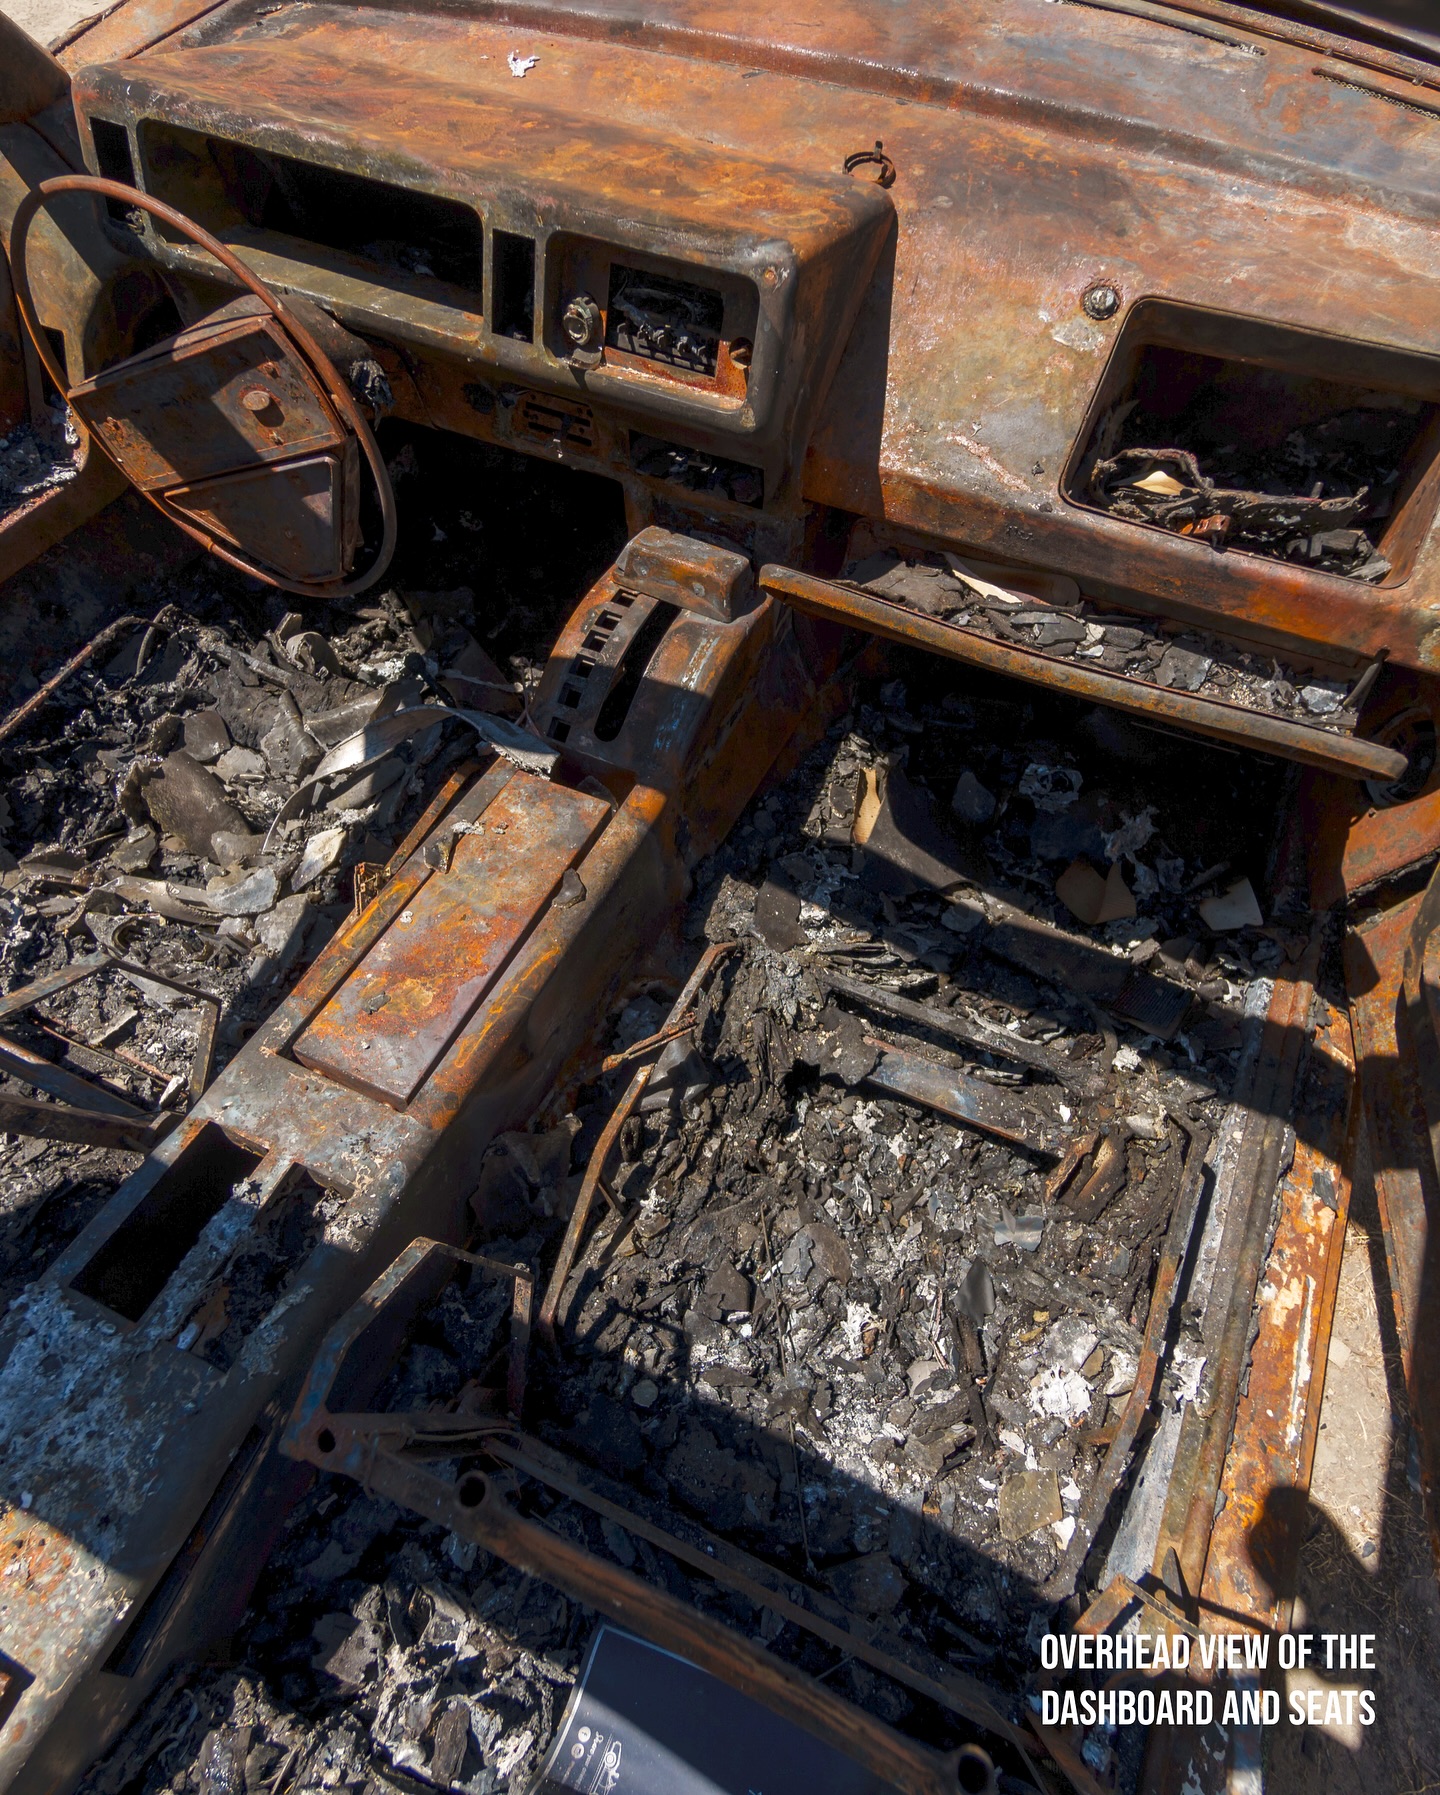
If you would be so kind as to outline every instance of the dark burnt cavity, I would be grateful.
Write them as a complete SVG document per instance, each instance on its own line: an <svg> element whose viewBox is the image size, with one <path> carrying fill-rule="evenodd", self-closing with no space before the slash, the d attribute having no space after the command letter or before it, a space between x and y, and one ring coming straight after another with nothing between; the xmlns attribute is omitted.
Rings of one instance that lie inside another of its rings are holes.
<svg viewBox="0 0 1440 1795"><path fill-rule="evenodd" d="M1071 499L1130 522L1157 527L1207 544L1369 583L1404 576L1434 506L1434 467L1440 430L1433 372L1416 358L1368 353L1355 344L1327 347L1304 336L1234 320L1227 332L1218 320L1175 319L1168 308L1142 307L1107 376L1094 422L1066 488ZM1145 341L1151 313L1164 310L1163 341Z"/></svg>

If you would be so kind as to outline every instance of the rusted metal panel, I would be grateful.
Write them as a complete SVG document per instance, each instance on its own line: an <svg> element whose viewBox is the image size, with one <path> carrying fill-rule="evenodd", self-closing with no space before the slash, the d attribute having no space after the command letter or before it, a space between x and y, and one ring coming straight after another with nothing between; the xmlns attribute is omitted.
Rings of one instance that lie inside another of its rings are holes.
<svg viewBox="0 0 1440 1795"><path fill-rule="evenodd" d="M1440 1430L1435 1421L1434 1392L1440 1388L1440 1183L1431 1141L1419 1061L1436 1056L1437 1044L1414 1025L1421 1020L1403 1000L1406 956L1424 900L1415 898L1394 907L1346 936L1345 963L1369 1143L1404 1375L1419 1444L1420 1473L1436 1564L1440 1567Z"/></svg>
<svg viewBox="0 0 1440 1795"><path fill-rule="evenodd" d="M707 613L719 621L732 622L755 603L755 580L748 560L738 553L711 544L685 544L671 532L652 527L641 531L627 544L616 564L618 583L655 599Z"/></svg>
<svg viewBox="0 0 1440 1795"><path fill-rule="evenodd" d="M1296 1138L1293 1162L1281 1185L1279 1215L1259 1291L1259 1323L1221 1485L1225 1501L1213 1524L1200 1592L1201 1603L1233 1620L1245 1615L1260 1629L1285 1631L1293 1602L1295 1556L1301 1543L1350 1198L1356 1110L1354 1046L1348 1013L1317 997L1321 1009L1294 1112Z"/></svg>
<svg viewBox="0 0 1440 1795"><path fill-rule="evenodd" d="M93 199L66 194L50 214L37 221L28 255L40 326L63 341L62 359L75 378L131 350L136 332L168 297L158 269L130 243L105 235ZM46 180L66 178L74 172L66 159L35 124L0 126L0 233L9 256L14 218L27 197ZM48 334L45 343L32 345L41 364L54 355ZM12 258L11 271L18 303L22 297ZM40 389L32 386L32 404Z"/></svg>
<svg viewBox="0 0 1440 1795"><path fill-rule="evenodd" d="M1437 750L1437 726L1440 722L1440 689L1434 676L1387 667L1364 713L1366 733L1410 756L1411 770L1390 790L1378 782L1360 790L1320 774L1306 774L1296 800L1307 837L1315 850L1309 855L1311 901L1316 909L1332 909L1423 864L1440 850L1440 754Z"/></svg>
<svg viewBox="0 0 1440 1795"><path fill-rule="evenodd" d="M221 544L236 554L252 557L260 568L282 570L303 587L339 578L352 559L358 540L358 462L353 443L345 443L338 452L233 472L215 479L170 488L164 495L167 510L197 529L209 545Z"/></svg>
<svg viewBox="0 0 1440 1795"><path fill-rule="evenodd" d="M0 19L0 59L4 66L4 77L0 89L0 123L11 124L29 119L67 95L69 83L65 70L51 53L27 35L15 21L7 16Z"/></svg>
<svg viewBox="0 0 1440 1795"><path fill-rule="evenodd" d="M78 77L98 115L115 121L150 120L135 139L140 183L235 243L260 275L300 289L355 322L424 349L461 351L473 365L477 357L583 395L589 404L626 404L705 432L768 466L771 486L783 481L790 433L808 425L893 214L888 196L833 169L802 170L733 146L648 131L621 108L583 117L531 104L535 87L489 95L464 72L482 67L484 52L467 43L453 45L448 77L389 56L385 83L336 84L335 74L355 50L319 40L275 46L254 41L260 60L243 73L232 54L196 62L183 46L162 47L126 64L123 77L92 68ZM629 251L665 258L681 276L689 266L737 296L726 339L746 342L749 360L742 390L670 376L665 365L603 350L577 355L548 304L531 342L519 339L481 309L494 282L397 279L348 251L314 253L291 233L266 231L235 211L204 145L206 131L373 180L378 173L480 211L509 230L530 210L522 201L513 220L494 196L530 186L545 193L547 264L540 282L565 282L567 301L581 287L603 312ZM159 259L199 272L199 258L152 235L148 243ZM253 96L265 92L277 108L261 128ZM248 92L241 124L236 79Z"/></svg>
<svg viewBox="0 0 1440 1795"><path fill-rule="evenodd" d="M52 46L60 64L70 72L96 62L135 54L198 21L206 14L215 11L224 0L130 0L125 4L105 8L96 16L81 21Z"/></svg>
<svg viewBox="0 0 1440 1795"><path fill-rule="evenodd" d="M22 1663L11 1659L9 1684L0 1700L7 1754L25 1750L34 1743L27 1715L15 1712L22 1699L33 1702L57 1695L69 1680L72 1668L65 1641L77 1630L114 1624L128 1604L100 1558L39 1516L12 1502L0 1519L0 1634L9 1639L24 1637L35 1643Z"/></svg>
<svg viewBox="0 0 1440 1795"><path fill-rule="evenodd" d="M407 1104L479 1004L491 990L558 891L563 876L586 853L611 813L608 803L517 771L473 818L463 803L454 819L450 865L437 867L295 1042L294 1055L303 1064L400 1108Z"/></svg>

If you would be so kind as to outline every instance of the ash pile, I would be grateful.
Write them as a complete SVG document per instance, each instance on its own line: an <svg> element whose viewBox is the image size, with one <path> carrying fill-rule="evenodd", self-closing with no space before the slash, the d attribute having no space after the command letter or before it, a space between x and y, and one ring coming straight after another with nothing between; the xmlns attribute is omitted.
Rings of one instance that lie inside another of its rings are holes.
<svg viewBox="0 0 1440 1795"><path fill-rule="evenodd" d="M613 1505L612 1513L518 1474L506 1490L529 1517L730 1624L882 1719L937 1747L974 1732L903 1673L979 1678L1002 1713L1019 1717L1039 1637L1071 1583L1102 1584L1111 1536L1076 1531L1136 1377L1155 1270L1188 1157L1220 1127L1270 977L1304 947L1303 919L1266 877L1283 772L1071 707L898 656L800 765L759 799L698 879L684 927L690 953L730 943L678 1033L672 985L633 991L596 1047L606 1063L485 1156L474 1201L482 1250L525 1266L554 1293L554 1348L532 1351L526 1427ZM324 1474L298 1507L225 1663L178 1673L89 1780L90 1795L453 1788L479 1795L530 1788L599 1618L584 1606L345 1479ZM492 1295L452 1284L411 1339L380 1407L451 1410L496 1339ZM754 1602L618 1523L615 1511L773 1576L776 1607ZM1186 1315L1156 1405L1173 1413L1197 1394L1196 1316ZM847 1617L866 1652L820 1637L784 1606L803 1590L808 1610ZM600 1218L570 1260L563 1239L588 1168ZM1095 1737L1091 1769L1127 1783L1124 1742ZM602 1139L641 1065L650 1072L612 1146ZM1031 1787L1017 1759L1001 1787Z"/></svg>
<svg viewBox="0 0 1440 1795"><path fill-rule="evenodd" d="M46 425L40 427L28 422L16 423L0 440L0 518L4 518L47 491L71 482L79 473L79 437L67 407L51 405Z"/></svg>

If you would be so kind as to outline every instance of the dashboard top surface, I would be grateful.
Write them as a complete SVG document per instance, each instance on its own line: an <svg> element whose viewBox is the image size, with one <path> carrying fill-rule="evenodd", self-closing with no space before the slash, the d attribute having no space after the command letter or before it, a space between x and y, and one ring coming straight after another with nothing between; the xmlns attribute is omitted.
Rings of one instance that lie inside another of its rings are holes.
<svg viewBox="0 0 1440 1795"><path fill-rule="evenodd" d="M1249 320L1292 331L1300 355L1346 371L1356 341L1406 360L1408 390L1440 398L1432 297L1440 259L1440 91L1405 80L1356 48L1354 59L1228 26L1199 35L1177 12L1172 23L1051 0L972 0L972 3L795 5L758 12L726 0L426 9L336 3L236 0L202 12L163 0L130 0L65 52L77 71L102 61L105 91L132 86L143 110L168 93L177 108L222 124L282 122L318 150L347 142L354 166L453 186L468 166L499 158L529 182L537 219L562 183L641 213L702 203L717 223L748 218L781 228L787 208L832 204L846 157L880 143L894 167L892 240L881 257L806 446L805 496L975 547L1061 567L1181 614L1226 613L1263 634L1338 645L1359 656L1387 646L1399 659L1440 660L1440 542L1432 523L1416 539L1395 577L1375 586L1202 545L1097 515L1076 502L1065 474L1090 426L1097 393L1140 302L1158 299L1183 314L1236 320L1237 357ZM1121 303L1112 318L1094 319L1084 297L1098 285L1113 287ZM100 72L80 73L81 110ZM509 57L537 59L518 79Z"/></svg>

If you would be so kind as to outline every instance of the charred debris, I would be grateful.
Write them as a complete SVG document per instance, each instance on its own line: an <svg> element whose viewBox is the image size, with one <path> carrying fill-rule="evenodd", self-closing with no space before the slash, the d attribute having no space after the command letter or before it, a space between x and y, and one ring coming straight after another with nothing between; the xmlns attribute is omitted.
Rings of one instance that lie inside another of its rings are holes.
<svg viewBox="0 0 1440 1795"><path fill-rule="evenodd" d="M1246 1076L1271 979L1305 952L1314 924L1274 842L1286 770L904 652L871 652L851 668L843 711L790 769L780 769L695 879L673 963L721 949L677 1025L674 983L659 975L624 992L579 1069L528 1128L497 1139L480 1165L471 1207L485 1254L524 1268L546 1301L530 1353L524 1415L545 1476L509 1471L514 1499L530 1519L736 1628L873 1716L941 1750L974 1736L973 1718L933 1692L970 1677L1009 1724L1023 1720L1037 1637L1076 1587L1099 1587L1123 1505L1093 1498L1142 1364L1156 1272L1183 1193ZM605 548L576 516L577 477L489 469L528 511L477 514L421 467L422 442L392 464L427 497L392 584L373 597L304 614L203 562L176 574L153 607L6 736L3 979L12 992L94 955L98 969L6 1020L3 1278L14 1295L93 1218L137 1158L121 1146L15 1129L15 1101L73 1103L161 1130L184 1109L198 1052L224 1063L365 893L434 784L475 742L436 723L402 733L375 763L315 781L327 751L362 723L427 702L518 719L559 618ZM323 1474L301 1498L225 1657L173 1673L86 1785L95 1795L529 1787L570 1697L596 1615L579 1600L347 1477ZM453 1413L502 1347L510 1306L473 1270L423 1308L374 1408ZM1076 643L1173 667L1203 653L1136 623L1091 625L1073 603L1033 618L942 564L892 559L880 573L906 603L972 605L1001 633L1080 619ZM188 1343L223 1369L324 1213L292 1202ZM1203 1365L1196 1315L1179 1312L1146 1423L1194 1402ZM774 1608L626 1529L618 1513L769 1575ZM1241 668L1268 702L1331 717L1331 690ZM1135 1741L1096 1734L1086 1753L1107 1776L1133 1777ZM479 539L500 553L491 589L458 579ZM1005 1787L1028 1787L1024 1755L1000 1741ZM566 1230L584 1191L594 1227Z"/></svg>
<svg viewBox="0 0 1440 1795"><path fill-rule="evenodd" d="M1119 518L1202 540L1212 547L1278 560L1372 584L1385 581L1395 569L1384 549L1388 533L1411 488L1415 461L1433 427L1434 407L1417 396L1334 382L1318 374L1255 366L1166 344L1150 344L1136 358L1130 382L1101 413L1075 474L1073 496Z"/></svg>
<svg viewBox="0 0 1440 1795"><path fill-rule="evenodd" d="M1440 984L1434 611L1440 384L1428 337L1424 71L1377 41L1356 64L1333 32L1106 2L982 16L677 17L678 36L564 5L543 31L491 8L220 7L187 22L119 5L48 53L2 17L0 659L13 670L0 745L0 1776L11 1795L624 1795L636 1761L674 1765L628 1795L1156 1795L1254 1784L1267 1717L1200 1714L1230 1671L1116 1663L1122 1644L1290 1633L1352 1189L1373 1174L1419 1490L1434 1509ZM1079 1687L1177 1698L1173 1728L1067 1717L1042 1639L1107 1647Z"/></svg>

